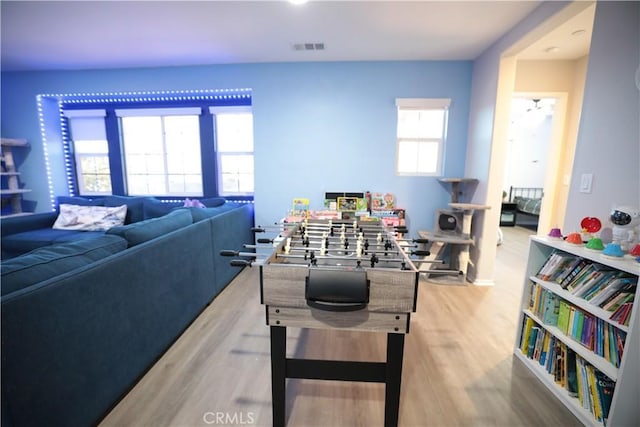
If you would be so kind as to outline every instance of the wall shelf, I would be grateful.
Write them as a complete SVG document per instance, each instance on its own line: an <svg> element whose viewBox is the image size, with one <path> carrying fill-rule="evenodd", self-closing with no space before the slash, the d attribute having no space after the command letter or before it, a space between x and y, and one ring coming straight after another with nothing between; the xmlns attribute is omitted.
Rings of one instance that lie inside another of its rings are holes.
<svg viewBox="0 0 640 427"><path fill-rule="evenodd" d="M28 142L24 139L1 138L0 144L1 150L1 154L0 158L2 165L0 173L3 188L0 191L0 195L3 200L2 206L4 211L5 200L11 207L11 211L1 216L4 217L26 215L22 208L22 195L31 191L30 189L21 188L18 178L20 174L17 169L13 155L13 148L16 147L24 148L29 146Z"/></svg>

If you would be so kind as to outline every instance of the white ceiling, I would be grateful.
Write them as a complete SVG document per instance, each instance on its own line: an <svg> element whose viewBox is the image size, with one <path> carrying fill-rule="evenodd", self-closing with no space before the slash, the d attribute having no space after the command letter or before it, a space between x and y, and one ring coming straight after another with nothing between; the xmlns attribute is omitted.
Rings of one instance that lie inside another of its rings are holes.
<svg viewBox="0 0 640 427"><path fill-rule="evenodd" d="M317 0L298 6L283 1L13 1L1 0L1 66L3 71L30 70L90 69L274 62L399 60L473 60L539 5L540 1L340 1ZM324 43L325 50L297 51L292 47L299 43ZM561 50L552 59L562 58L567 53ZM544 41L544 48L549 43L560 43L554 41ZM588 45L574 49L588 49ZM540 52L529 52L531 57Z"/></svg>

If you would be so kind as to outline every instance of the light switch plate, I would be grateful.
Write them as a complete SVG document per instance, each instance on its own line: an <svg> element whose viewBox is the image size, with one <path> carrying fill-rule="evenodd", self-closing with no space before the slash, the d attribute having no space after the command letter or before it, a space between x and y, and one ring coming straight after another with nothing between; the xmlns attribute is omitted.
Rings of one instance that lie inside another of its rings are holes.
<svg viewBox="0 0 640 427"><path fill-rule="evenodd" d="M582 193L591 193L592 182L593 178L593 174L589 173L585 174L581 174L581 178L579 191Z"/></svg>

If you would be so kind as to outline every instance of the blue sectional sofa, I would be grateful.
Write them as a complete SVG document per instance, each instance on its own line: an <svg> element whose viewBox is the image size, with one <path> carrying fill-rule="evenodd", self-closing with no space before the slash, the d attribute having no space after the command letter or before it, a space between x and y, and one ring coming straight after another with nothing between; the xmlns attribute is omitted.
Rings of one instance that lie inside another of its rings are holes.
<svg viewBox="0 0 640 427"><path fill-rule="evenodd" d="M244 243L253 243L253 205L227 203L214 208L180 208L158 217L135 221L89 238L77 238L45 245L26 254L2 261L1 291L2 426L89 426L97 424L135 384L241 269L229 265L229 259L219 256L220 249L240 249ZM9 236L36 230L20 220L22 230ZM32 215L30 219L42 226L44 216Z"/></svg>

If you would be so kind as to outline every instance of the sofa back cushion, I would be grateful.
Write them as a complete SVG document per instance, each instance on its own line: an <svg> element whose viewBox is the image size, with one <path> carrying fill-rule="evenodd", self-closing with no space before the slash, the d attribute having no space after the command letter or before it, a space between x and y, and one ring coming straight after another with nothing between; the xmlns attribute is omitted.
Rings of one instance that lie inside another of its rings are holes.
<svg viewBox="0 0 640 427"><path fill-rule="evenodd" d="M144 215L145 219L156 218L164 215L176 209L184 207L189 208L211 208L223 206L227 200L218 196L214 198L196 199L185 199L185 201L175 202L166 202L156 199L149 199L144 201Z"/></svg>
<svg viewBox="0 0 640 427"><path fill-rule="evenodd" d="M104 206L104 198L92 199L75 196L57 196L57 200L58 206L63 204L67 204L85 206Z"/></svg>
<svg viewBox="0 0 640 427"><path fill-rule="evenodd" d="M39 248L29 253L4 261L0 264L1 276L0 294L4 295L46 280L119 252L127 248L127 241L117 236L109 235L104 235L91 239L86 239Z"/></svg>
<svg viewBox="0 0 640 427"><path fill-rule="evenodd" d="M123 205L127 205L127 212L125 220L125 224L129 224L144 220L144 202L154 198L148 197L120 196L115 195L104 196L104 206L110 207L114 207Z"/></svg>
<svg viewBox="0 0 640 427"><path fill-rule="evenodd" d="M223 213L231 210L236 209L243 205L239 203L227 202L217 207L195 208L184 208L191 213L194 222L198 222L209 218L217 216Z"/></svg>
<svg viewBox="0 0 640 427"><path fill-rule="evenodd" d="M108 230L105 234L112 234L122 237L127 240L129 247L137 245L161 236L189 225L193 223L192 215L187 211L180 209L171 212L164 216L157 218L153 218L127 225L114 227Z"/></svg>

